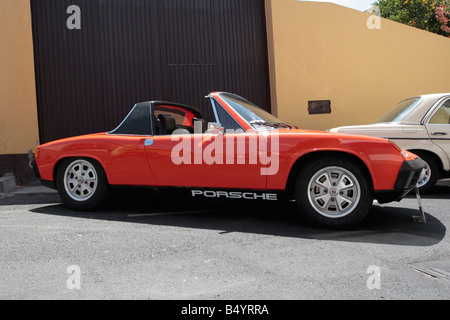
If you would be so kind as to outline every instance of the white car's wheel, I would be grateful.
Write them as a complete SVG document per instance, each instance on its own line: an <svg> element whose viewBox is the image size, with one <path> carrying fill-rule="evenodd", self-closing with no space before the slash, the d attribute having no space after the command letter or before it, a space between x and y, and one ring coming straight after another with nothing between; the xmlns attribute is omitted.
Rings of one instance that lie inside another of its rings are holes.
<svg viewBox="0 0 450 320"><path fill-rule="evenodd" d="M423 160L425 161L426 165L425 169L422 174L418 181L417 186L420 192L424 194L428 193L432 190L440 176L438 166L435 161L432 157L425 153L419 152L413 152L417 155Z"/></svg>

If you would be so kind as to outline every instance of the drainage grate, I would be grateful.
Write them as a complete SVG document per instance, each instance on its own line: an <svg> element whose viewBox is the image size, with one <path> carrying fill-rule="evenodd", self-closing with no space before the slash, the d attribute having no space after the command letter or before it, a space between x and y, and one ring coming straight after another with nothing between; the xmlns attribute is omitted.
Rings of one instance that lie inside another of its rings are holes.
<svg viewBox="0 0 450 320"><path fill-rule="evenodd" d="M437 278L441 278L445 279L450 280L450 258L444 258L446 259L435 260L417 263L411 265L412 268L427 275Z"/></svg>

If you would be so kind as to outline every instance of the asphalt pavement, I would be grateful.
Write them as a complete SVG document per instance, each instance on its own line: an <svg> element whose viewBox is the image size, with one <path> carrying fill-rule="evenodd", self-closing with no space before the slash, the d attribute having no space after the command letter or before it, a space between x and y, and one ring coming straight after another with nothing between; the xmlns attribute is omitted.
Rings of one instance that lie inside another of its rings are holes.
<svg viewBox="0 0 450 320"><path fill-rule="evenodd" d="M299 217L292 205L274 206L255 204L196 203L157 199L138 195L114 199L108 207L98 212L74 212L62 205L56 191L38 185L19 188L12 193L0 195L0 299L120 299L235 300L359 299L372 300L407 299L450 300L450 237L446 231L450 224L450 182L440 183L433 194L422 196L427 223L416 223L411 217L419 214L418 203L414 196L409 196L400 202L380 205L375 202L369 217L361 227L355 230L339 231L315 228Z"/></svg>

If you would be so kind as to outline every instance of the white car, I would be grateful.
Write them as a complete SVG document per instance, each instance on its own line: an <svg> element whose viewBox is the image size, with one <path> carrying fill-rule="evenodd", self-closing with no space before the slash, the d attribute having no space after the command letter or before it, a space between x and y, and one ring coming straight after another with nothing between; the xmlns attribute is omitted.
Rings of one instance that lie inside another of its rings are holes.
<svg viewBox="0 0 450 320"><path fill-rule="evenodd" d="M427 164L426 168L419 180L417 185L422 193L426 193L430 191L438 180L442 178L450 177L450 93L443 94L432 94L417 96L401 101L395 108L391 110L372 124L367 125L347 126L334 128L327 131L335 132L380 137L386 138L394 142L402 148L416 154L422 158Z"/></svg>

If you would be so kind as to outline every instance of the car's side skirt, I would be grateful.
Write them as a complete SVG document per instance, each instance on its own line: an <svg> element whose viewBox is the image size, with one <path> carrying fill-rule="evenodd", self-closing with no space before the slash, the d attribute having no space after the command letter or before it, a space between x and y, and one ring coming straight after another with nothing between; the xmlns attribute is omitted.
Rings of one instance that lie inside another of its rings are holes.
<svg viewBox="0 0 450 320"><path fill-rule="evenodd" d="M191 187L156 187L150 186L146 187L140 186L125 186L115 185L110 187L115 191L119 193L123 191L126 193L133 190L139 190L152 193L154 195L163 196L167 196L173 199L198 200L224 200L247 201L260 201L273 202L286 200L286 194L284 190L262 190L240 189L207 188Z"/></svg>

